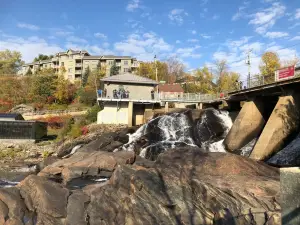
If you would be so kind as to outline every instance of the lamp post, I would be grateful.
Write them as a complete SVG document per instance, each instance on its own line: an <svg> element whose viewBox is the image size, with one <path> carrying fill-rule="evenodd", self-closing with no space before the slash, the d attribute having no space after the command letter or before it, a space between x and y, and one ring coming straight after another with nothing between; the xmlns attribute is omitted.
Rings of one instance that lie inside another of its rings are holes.
<svg viewBox="0 0 300 225"><path fill-rule="evenodd" d="M154 57L155 67L156 81L158 83L158 72L156 58L157 60L156 54ZM159 96L158 90L159 92L158 87L159 84L157 84L157 97L159 97Z"/></svg>

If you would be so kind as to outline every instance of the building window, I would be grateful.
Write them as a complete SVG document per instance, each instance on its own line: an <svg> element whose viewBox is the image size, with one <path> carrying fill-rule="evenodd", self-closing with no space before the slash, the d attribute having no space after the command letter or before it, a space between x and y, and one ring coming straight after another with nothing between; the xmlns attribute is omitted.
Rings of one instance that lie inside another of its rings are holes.
<svg viewBox="0 0 300 225"><path fill-rule="evenodd" d="M61 62L61 66L64 66L64 62Z"/></svg>
<svg viewBox="0 0 300 225"><path fill-rule="evenodd" d="M109 61L108 63L109 65L113 65L113 61Z"/></svg>
<svg viewBox="0 0 300 225"><path fill-rule="evenodd" d="M128 60L124 61L124 65L128 65L128 61L126 61Z"/></svg>
<svg viewBox="0 0 300 225"><path fill-rule="evenodd" d="M129 72L129 69L128 68L124 68L124 72Z"/></svg>
<svg viewBox="0 0 300 225"><path fill-rule="evenodd" d="M69 67L68 72L71 73L72 71L71 67L70 69Z"/></svg>

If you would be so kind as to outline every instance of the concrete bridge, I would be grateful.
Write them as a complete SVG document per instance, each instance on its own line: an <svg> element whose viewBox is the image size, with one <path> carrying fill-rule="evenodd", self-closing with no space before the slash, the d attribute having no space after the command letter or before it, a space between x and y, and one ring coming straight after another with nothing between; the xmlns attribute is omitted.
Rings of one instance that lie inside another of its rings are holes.
<svg viewBox="0 0 300 225"><path fill-rule="evenodd" d="M230 131L224 142L225 146L227 150L235 153L239 153L240 149L252 140L258 138L250 157L256 160L266 160L279 151L291 137L299 128L300 91L300 77L295 78L263 85L252 87L238 91L229 92L228 97L223 100L227 103L229 110L240 110L238 115L234 122L233 126Z"/></svg>

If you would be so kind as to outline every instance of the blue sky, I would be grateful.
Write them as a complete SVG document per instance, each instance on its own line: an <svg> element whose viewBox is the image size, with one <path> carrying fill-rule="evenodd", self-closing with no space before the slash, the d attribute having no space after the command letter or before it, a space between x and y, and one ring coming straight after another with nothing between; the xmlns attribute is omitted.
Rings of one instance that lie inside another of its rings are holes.
<svg viewBox="0 0 300 225"><path fill-rule="evenodd" d="M185 63L187 70L190 70L212 64L216 59L227 59L231 70L238 72L245 76L247 72L245 57L248 49L253 49L252 56L252 73L257 72L261 54L267 50L272 50L277 52L283 61L295 57L300 49L300 0L274 0L226 0L191 0L187 1L171 0L112 0L84 1L80 0L48 1L0 0L0 50L7 48L20 51L25 61L30 62L38 53L49 54L68 49L84 49L95 55L112 54L133 56L145 61L152 61L155 53L161 61L171 56L177 56Z"/></svg>

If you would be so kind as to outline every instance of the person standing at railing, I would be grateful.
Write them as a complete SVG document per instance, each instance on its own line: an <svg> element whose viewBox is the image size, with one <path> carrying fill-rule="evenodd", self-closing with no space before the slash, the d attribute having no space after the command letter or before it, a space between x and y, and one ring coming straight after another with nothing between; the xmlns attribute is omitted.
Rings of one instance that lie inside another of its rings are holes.
<svg viewBox="0 0 300 225"><path fill-rule="evenodd" d="M240 84L240 90L244 89L243 88L243 82L241 80L239 86Z"/></svg>
<svg viewBox="0 0 300 225"><path fill-rule="evenodd" d="M103 92L104 97L106 97L107 93L107 89L105 88Z"/></svg>
<svg viewBox="0 0 300 225"><path fill-rule="evenodd" d="M151 90L151 99L154 100L154 90L155 89Z"/></svg>
<svg viewBox="0 0 300 225"><path fill-rule="evenodd" d="M102 90L101 89L96 92L98 92L98 96L101 97L102 97Z"/></svg>

